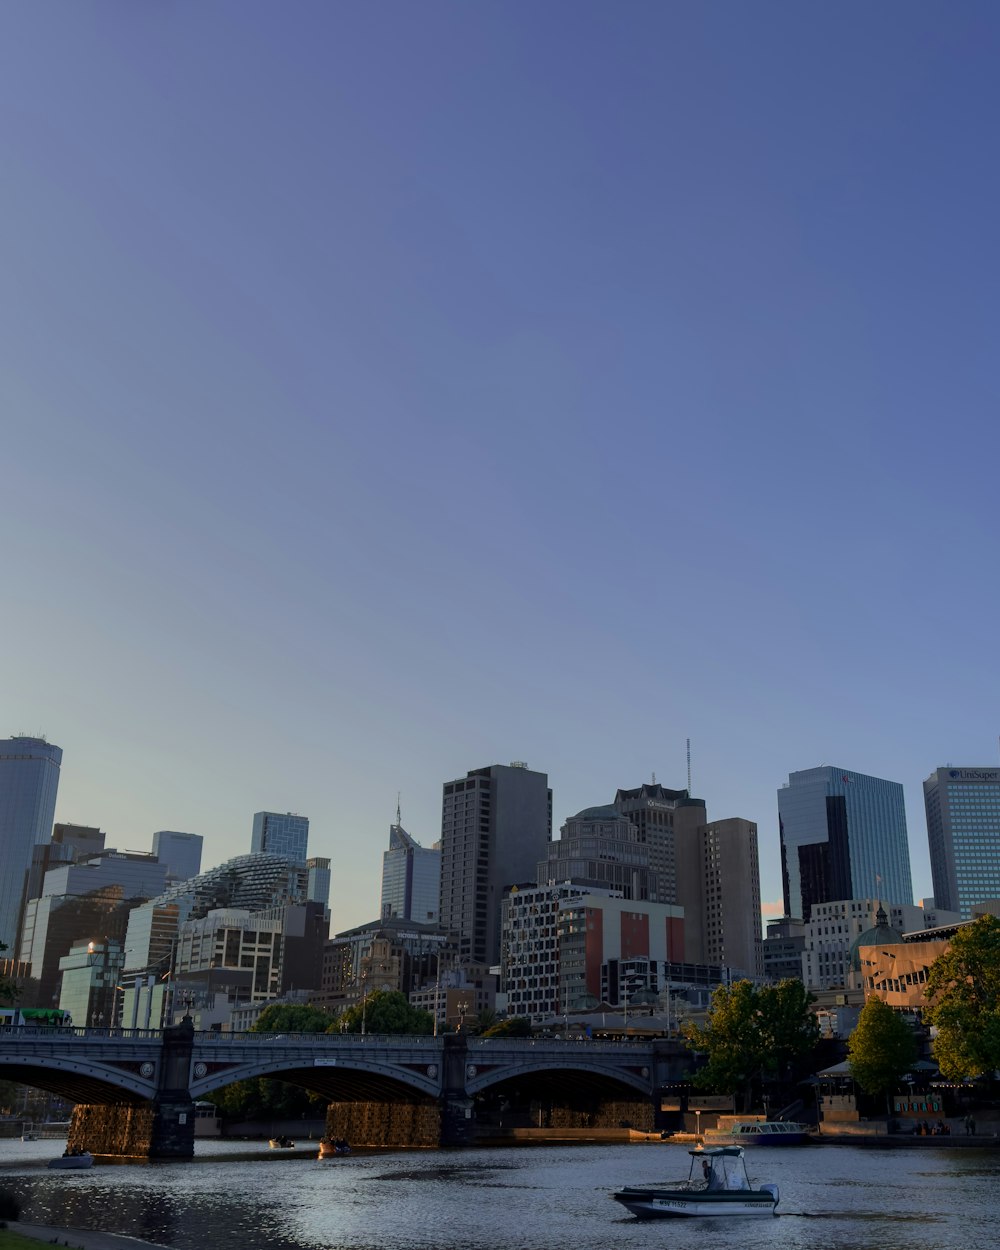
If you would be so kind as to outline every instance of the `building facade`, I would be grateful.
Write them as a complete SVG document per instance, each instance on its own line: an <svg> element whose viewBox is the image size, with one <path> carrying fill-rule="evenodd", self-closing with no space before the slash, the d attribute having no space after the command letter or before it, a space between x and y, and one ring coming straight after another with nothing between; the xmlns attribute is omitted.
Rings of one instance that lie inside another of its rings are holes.
<svg viewBox="0 0 1000 1250"><path fill-rule="evenodd" d="M538 864L537 882L541 887L547 883L566 882L620 892L622 897L639 900L653 900L659 896L658 881L650 866L651 854L649 844L640 841L638 827L612 805L585 809L566 820L560 831L560 838L549 843L547 859Z"/></svg>
<svg viewBox="0 0 1000 1250"><path fill-rule="evenodd" d="M437 924L440 912L441 866L440 844L430 849L423 847L405 831L398 821L390 827L388 848L383 854L380 913L383 919L394 918L428 924Z"/></svg>
<svg viewBox="0 0 1000 1250"><path fill-rule="evenodd" d="M497 765L470 771L465 777L446 783L443 788L441 854L440 916L442 928L458 935L460 959L467 963L497 965L500 959L502 904L511 885L535 881L539 862L545 858L552 827L552 800L546 774L530 770L521 762L507 766Z"/></svg>
<svg viewBox="0 0 1000 1250"><path fill-rule="evenodd" d="M296 814L262 811L254 814L252 831L251 852L279 855L292 862L306 863L310 819Z"/></svg>
<svg viewBox="0 0 1000 1250"><path fill-rule="evenodd" d="M656 879L657 895L651 901L672 904L683 903L678 893L676 854L677 841L692 835L698 827L708 822L704 800L692 797L687 790L670 790L654 782L633 789L618 789L613 806L637 828L639 842L649 847L649 866Z"/></svg>
<svg viewBox="0 0 1000 1250"><path fill-rule="evenodd" d="M152 839L152 852L160 862L166 865L168 883L172 884L193 878L200 873L203 844L203 839L201 835L186 832L162 830L154 833Z"/></svg>
<svg viewBox="0 0 1000 1250"><path fill-rule="evenodd" d="M934 898L936 904L960 914L963 919L969 919L974 905L1000 898L1000 769L985 767L938 768L923 784Z"/></svg>
<svg viewBox="0 0 1000 1250"><path fill-rule="evenodd" d="M901 784L828 765L791 773L787 784L778 791L779 826L785 914L808 922L815 904L876 895L891 903L912 905L913 897L903 791Z"/></svg>
<svg viewBox="0 0 1000 1250"><path fill-rule="evenodd" d="M4 943L12 956L16 956L25 883L32 861L33 847L48 842L52 835L62 753L62 749L41 738L17 736L0 742L0 861L4 865L0 877L0 942Z"/></svg>
<svg viewBox="0 0 1000 1250"><path fill-rule="evenodd" d="M687 960L730 968L734 974L760 983L764 977L757 825L742 818L729 818L700 825L693 831L687 831L676 841L675 852L679 902L684 908L684 943Z"/></svg>

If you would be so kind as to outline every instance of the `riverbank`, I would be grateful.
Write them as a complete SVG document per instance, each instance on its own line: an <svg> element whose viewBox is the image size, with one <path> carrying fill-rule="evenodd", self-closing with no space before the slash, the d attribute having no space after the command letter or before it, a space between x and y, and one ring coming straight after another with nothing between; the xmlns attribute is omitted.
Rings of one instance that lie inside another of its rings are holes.
<svg viewBox="0 0 1000 1250"><path fill-rule="evenodd" d="M73 1250L141 1250L146 1247L152 1250L167 1250L157 1244L131 1237L97 1230L65 1228L24 1223L20 1221L7 1221L10 1231L32 1240L69 1248Z"/></svg>

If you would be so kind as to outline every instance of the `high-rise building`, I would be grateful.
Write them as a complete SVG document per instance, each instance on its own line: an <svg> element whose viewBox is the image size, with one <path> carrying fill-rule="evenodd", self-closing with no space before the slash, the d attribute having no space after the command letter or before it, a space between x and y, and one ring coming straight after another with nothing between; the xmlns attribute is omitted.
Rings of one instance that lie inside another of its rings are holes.
<svg viewBox="0 0 1000 1250"><path fill-rule="evenodd" d="M262 811L254 814L251 847L251 853L265 853L282 856L292 862L306 863L309 828L309 818L290 813L279 813Z"/></svg>
<svg viewBox="0 0 1000 1250"><path fill-rule="evenodd" d="M905 815L903 787L898 783L835 767L825 766L790 773L788 783L778 791L778 802L785 914L808 922L814 904L876 896L888 903L912 905L913 897Z"/></svg>
<svg viewBox="0 0 1000 1250"><path fill-rule="evenodd" d="M707 823L680 838L676 846L678 900L684 907L685 958L693 962L728 966L736 975L760 982L764 979L757 825L742 818L730 818Z"/></svg>
<svg viewBox="0 0 1000 1250"><path fill-rule="evenodd" d="M670 790L652 781L632 790L618 789L613 806L637 827L639 841L649 847L650 857L649 866L656 878L658 894L654 901L670 904L685 904L678 894L677 881L676 850L677 841L692 836L697 828L707 823L705 800L692 797L687 790Z"/></svg>
<svg viewBox="0 0 1000 1250"><path fill-rule="evenodd" d="M52 834L62 750L41 738L17 736L0 742L0 861L4 865L0 877L0 940L13 956L19 937L18 927L26 876L31 866L33 847L48 842Z"/></svg>
<svg viewBox="0 0 1000 1250"><path fill-rule="evenodd" d="M424 924L437 924L440 908L441 845L429 849L423 847L403 829L397 815L397 822L390 827L388 848L383 854L380 913L383 920L392 918L415 921Z"/></svg>
<svg viewBox="0 0 1000 1250"><path fill-rule="evenodd" d="M1000 898L1000 769L987 767L940 767L924 781L923 787L935 905L960 913L963 919L970 919L972 905Z"/></svg>
<svg viewBox="0 0 1000 1250"><path fill-rule="evenodd" d="M198 875L201 869L201 861L203 845L202 835L185 832L163 830L154 832L152 840L152 852L167 868L167 884L188 880Z"/></svg>
<svg viewBox="0 0 1000 1250"><path fill-rule="evenodd" d="M535 881L538 863L544 858L551 835L551 795L546 774L530 770L521 762L472 770L464 778L446 783L443 787L440 912L442 928L459 936L459 959L482 964L499 965L501 906L510 885Z"/></svg>
<svg viewBox="0 0 1000 1250"><path fill-rule="evenodd" d="M329 910L329 899L331 883L331 862L329 858L323 857L310 857L306 862L308 873L307 900L321 903L328 914Z"/></svg>
<svg viewBox="0 0 1000 1250"><path fill-rule="evenodd" d="M576 885L611 890L628 899L651 900L658 896L658 882L650 867L650 846L640 841L638 827L611 805L587 808L567 819L560 830L560 838L548 843L547 858L538 864L537 885L572 882Z"/></svg>
<svg viewBox="0 0 1000 1250"><path fill-rule="evenodd" d="M19 915L17 932L19 941L23 931L27 901L41 897L45 875L49 870L62 864L77 863L101 853L104 849L106 835L99 828L58 822L54 825L51 840L35 845L32 849L31 863L27 872Z"/></svg>

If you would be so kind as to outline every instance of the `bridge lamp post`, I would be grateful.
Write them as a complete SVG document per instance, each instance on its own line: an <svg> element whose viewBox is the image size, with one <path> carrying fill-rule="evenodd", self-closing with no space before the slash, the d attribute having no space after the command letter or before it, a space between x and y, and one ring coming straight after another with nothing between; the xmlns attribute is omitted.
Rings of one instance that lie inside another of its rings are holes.
<svg viewBox="0 0 1000 1250"><path fill-rule="evenodd" d="M367 994L367 988L366 984L368 972L364 971L361 978L362 984L362 1015L361 1036L366 1035L366 1016Z"/></svg>

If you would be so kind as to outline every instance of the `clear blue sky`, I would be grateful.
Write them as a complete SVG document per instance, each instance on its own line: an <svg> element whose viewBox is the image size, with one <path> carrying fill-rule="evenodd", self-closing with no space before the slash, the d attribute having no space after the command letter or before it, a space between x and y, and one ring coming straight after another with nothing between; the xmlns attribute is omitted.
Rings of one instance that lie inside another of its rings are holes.
<svg viewBox="0 0 1000 1250"><path fill-rule="evenodd" d="M775 791L790 771L826 762L904 782L917 897L931 893L920 783L937 765L997 762L997 626L1000 13L996 3L294 3L10 3L0 11L0 522L3 528L1 733L43 731L65 751L57 818L101 825L118 847L145 849L159 827L203 833L206 866L248 849L255 809L295 810L312 818L311 851L333 859L333 924L338 930L376 916L382 854L400 790L405 826L427 846L439 836L441 783L474 767L518 759L550 774L556 820L650 778L685 785L685 738L693 740L693 784L714 819L740 814L759 823L764 901L781 900Z"/></svg>

